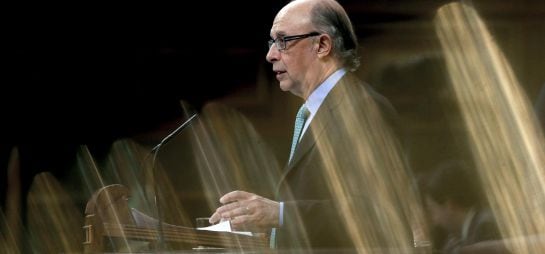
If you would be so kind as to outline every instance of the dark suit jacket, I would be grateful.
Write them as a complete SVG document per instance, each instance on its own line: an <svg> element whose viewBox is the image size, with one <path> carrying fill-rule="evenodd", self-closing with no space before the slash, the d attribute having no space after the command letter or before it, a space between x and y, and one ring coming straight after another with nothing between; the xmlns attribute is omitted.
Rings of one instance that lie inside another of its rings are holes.
<svg viewBox="0 0 545 254"><path fill-rule="evenodd" d="M471 244L486 240L501 239L501 235L495 219L492 213L489 209L480 209L476 214L470 224L467 237L464 244Z"/></svg>
<svg viewBox="0 0 545 254"><path fill-rule="evenodd" d="M450 253L458 253L458 249L462 247L484 241L491 240L497 240L502 239L497 223L490 209L486 208L480 208L476 213L470 222L466 238L464 239L451 239L447 242L445 247L443 253L447 254Z"/></svg>
<svg viewBox="0 0 545 254"><path fill-rule="evenodd" d="M285 202L284 213L284 225L277 231L278 248L342 248L387 246L408 244L410 235L407 219L398 202L407 191L402 189L409 186L403 183L407 180L402 157L399 153L399 146L392 132L392 125L395 120L395 114L389 102L351 74L347 73L330 92L323 102L297 147L292 160L286 167L278 187L278 200ZM399 238L403 238L408 242L400 243ZM391 184L396 184L398 188L392 188Z"/></svg>

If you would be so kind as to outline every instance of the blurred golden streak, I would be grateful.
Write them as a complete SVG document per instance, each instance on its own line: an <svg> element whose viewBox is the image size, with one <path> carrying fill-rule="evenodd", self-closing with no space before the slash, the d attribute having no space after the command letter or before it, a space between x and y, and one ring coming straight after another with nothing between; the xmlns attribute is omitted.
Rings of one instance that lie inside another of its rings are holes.
<svg viewBox="0 0 545 254"><path fill-rule="evenodd" d="M86 146L80 146L80 150L78 151L77 158L77 167L81 174L85 183L85 187L87 187L87 192L90 194L94 193L97 190L105 186L105 184L101 174L98 169L96 164L90 152Z"/></svg>
<svg viewBox="0 0 545 254"><path fill-rule="evenodd" d="M181 204L179 197L180 193L177 192L172 182L170 177L160 165L161 164L157 164L155 169L156 179L159 185L158 191L159 191L157 199L159 200L163 214L163 219L164 217L166 223L170 223L172 224L190 226L194 225L194 219L189 216L187 211L184 206L184 204ZM182 193L182 195L186 195L186 193ZM189 206L188 209L192 209Z"/></svg>
<svg viewBox="0 0 545 254"><path fill-rule="evenodd" d="M152 201L153 191L149 186L150 179L152 178L150 170L146 170L151 168L151 160L146 160L146 156L149 152L129 139L119 140L113 143L107 161L105 172L112 172L114 175L111 182L123 184L130 189L131 197L129 200L130 207L137 208L144 213L151 214L155 209Z"/></svg>
<svg viewBox="0 0 545 254"><path fill-rule="evenodd" d="M129 139L117 141L113 144L109 155L106 161L108 162L105 169L103 169L105 181L115 183L119 183L129 188L131 195L129 202L129 206L147 214L156 214L157 210L154 198L158 198L163 212L163 218L168 219L170 223L181 225L192 225L193 220L189 217L181 204L170 178L164 170L160 160L152 161L150 152ZM153 188L156 179L158 184L158 193L156 197ZM158 157L160 156L168 150L160 150ZM156 176L154 180L154 173Z"/></svg>
<svg viewBox="0 0 545 254"><path fill-rule="evenodd" d="M82 233L83 217L80 211L73 202L70 197L63 189L57 180L49 173L42 173L35 176L33 184L28 195L28 226L33 245L33 250L45 253L57 253L64 252L69 253L76 252L80 252L82 247Z"/></svg>
<svg viewBox="0 0 545 254"><path fill-rule="evenodd" d="M86 186L91 193L93 193L97 190L105 186L105 182L98 168L94 159L87 146L82 145L84 146L80 146L80 151L77 157L79 163L78 167L82 173ZM122 246L127 246L129 252L131 251L129 243L125 235L125 232L122 232L123 235L122 240L125 244ZM116 224L122 224L120 218L119 220L119 215L115 214L115 220ZM114 203L108 194L109 203ZM83 225L83 220L82 222L76 225ZM80 244L83 241L79 241Z"/></svg>
<svg viewBox="0 0 545 254"><path fill-rule="evenodd" d="M196 156L201 155L206 158L197 161L197 165L201 183L204 185L204 192L209 208L214 209L217 205L222 194L221 190L224 185L222 182L225 178L213 173L213 169L219 169L222 173L226 170L221 170L222 166L217 164L217 155L210 140L210 135L206 133L202 124L197 125L193 138L193 145ZM202 121L199 118L199 123Z"/></svg>
<svg viewBox="0 0 545 254"><path fill-rule="evenodd" d="M0 246L4 246L4 251L11 253L19 253L21 249L22 226L20 212L21 214L21 196L20 173L20 168L19 151L15 146L11 151L7 169L7 175L6 202L6 213L5 218L2 213L2 220L6 220L4 225L3 221L0 225L4 226L1 230L0 240L2 241Z"/></svg>
<svg viewBox="0 0 545 254"><path fill-rule="evenodd" d="M366 104L366 112L356 112L350 104L340 110L342 122L337 127L345 129L338 132L348 132L348 140L354 141L343 145L334 147L335 140L314 137L324 163L328 182L328 187L340 207L345 228L349 231L353 242L359 253L365 253L370 250L368 246L386 246L403 249L402 252L412 251L412 247L407 240L412 239L416 242L425 239L413 239L411 230L422 231L420 227L425 226L422 207L410 174L405 165L401 149L391 130L382 117L375 102L370 99L364 99ZM364 211L354 204L353 197L366 196L368 203ZM336 155L340 153L332 149L340 149L342 154L355 154L349 158L357 158L351 162L341 161ZM359 97L345 98L355 103L362 103ZM376 235L378 230L387 237ZM369 227L358 227L363 224L371 225ZM346 172L355 168L357 172ZM405 223L411 223L412 228Z"/></svg>
<svg viewBox="0 0 545 254"><path fill-rule="evenodd" d="M480 177L495 215L498 219L501 232L506 237L514 237L545 233L545 215L542 210L545 205L545 183L543 135L530 105L507 61L493 40L491 35L473 8L465 4L454 3L443 6L438 10L436 18L436 29L446 56L447 66L453 86L471 141ZM517 253L543 253L545 248L527 244L523 241L513 241L511 248Z"/></svg>
<svg viewBox="0 0 545 254"><path fill-rule="evenodd" d="M240 113L219 103L208 103L202 110L199 121L195 123L192 138L192 143L196 164L209 206L212 210L217 207L219 198L226 193L237 189L251 192L265 196L271 195L278 178L279 166L271 151L267 148L259 135L250 122Z"/></svg>

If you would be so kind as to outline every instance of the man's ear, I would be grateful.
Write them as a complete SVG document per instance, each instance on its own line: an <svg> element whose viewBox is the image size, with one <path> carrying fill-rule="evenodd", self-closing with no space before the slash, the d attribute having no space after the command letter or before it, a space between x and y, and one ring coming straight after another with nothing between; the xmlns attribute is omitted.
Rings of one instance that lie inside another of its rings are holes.
<svg viewBox="0 0 545 254"><path fill-rule="evenodd" d="M326 56L330 54L333 45L331 37L327 34L322 34L317 38L318 42L316 45L316 51L320 57Z"/></svg>

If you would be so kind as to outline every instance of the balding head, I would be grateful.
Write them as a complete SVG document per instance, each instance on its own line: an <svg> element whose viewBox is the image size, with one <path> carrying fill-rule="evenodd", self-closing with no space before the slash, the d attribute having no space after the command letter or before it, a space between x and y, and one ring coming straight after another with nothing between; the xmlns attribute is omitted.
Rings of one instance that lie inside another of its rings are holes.
<svg viewBox="0 0 545 254"><path fill-rule="evenodd" d="M357 57L357 41L347 15L343 8L334 0L298 0L291 2L281 9L274 19L270 34L271 38L269 51L266 57L267 61L273 64L273 71L277 74L276 78L280 81L280 88L284 91L289 91L302 98L306 99L314 89L336 71L341 68L349 70L355 70L359 63Z"/></svg>
<svg viewBox="0 0 545 254"><path fill-rule="evenodd" d="M314 27L316 31L330 35L333 40L333 48L332 52L339 60L345 68L353 71L359 66L358 47L358 42L351 22L344 8L336 0L294 0L285 6L278 14L291 16L293 14L297 15L300 21L305 23L309 22Z"/></svg>

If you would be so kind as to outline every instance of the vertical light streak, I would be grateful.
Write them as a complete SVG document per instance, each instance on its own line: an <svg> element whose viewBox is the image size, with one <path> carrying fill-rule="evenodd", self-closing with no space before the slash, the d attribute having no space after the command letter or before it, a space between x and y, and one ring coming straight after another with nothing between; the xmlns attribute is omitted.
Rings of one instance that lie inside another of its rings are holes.
<svg viewBox="0 0 545 254"><path fill-rule="evenodd" d="M92 155L87 146L81 146L77 157L78 161L78 167L84 179L86 187L93 193L98 190L105 186L105 181ZM129 241L124 232L122 232L123 236L119 239L123 242L123 246L127 246L127 251L132 251ZM121 222L120 215L117 214L113 214L113 218L116 224L122 224ZM114 203L112 198L108 194L109 203ZM80 225L84 225L81 222Z"/></svg>
<svg viewBox="0 0 545 254"><path fill-rule="evenodd" d="M193 220L188 214L189 208L185 207L181 203L174 184L170 176L163 166L163 160L159 159L155 160L152 159L153 154L147 149L139 145L130 139L116 141L113 145L107 160L108 163L102 171L105 172L105 177L109 183L120 183L128 187L131 193L131 197L129 200L130 207L138 210L147 214L156 214L158 209L153 199L157 197L163 213L162 216L169 220L167 222L182 225L193 225ZM169 150L163 148L158 151L157 157L159 158ZM155 190L154 185L157 184L157 196L154 192Z"/></svg>
<svg viewBox="0 0 545 254"><path fill-rule="evenodd" d="M129 188L131 195L129 202L130 206L148 214L152 214L155 209L155 205L152 200L153 194L153 190L149 186L152 181L151 168L151 162L148 150L129 139L123 139L113 143L103 171L110 172L114 175L110 181L112 183L119 183L124 185Z"/></svg>
<svg viewBox="0 0 545 254"><path fill-rule="evenodd" d="M19 151L17 147L15 147L11 150L7 170L7 174L8 178L6 192L6 199L5 218L0 210L1 220L5 220L5 224L0 220L0 224L5 227L0 228L3 233L0 237L0 246L4 246L4 251L11 253L11 252L16 253L21 252L21 250L23 226L21 222L21 204L25 202L21 202L21 189L20 178L21 170Z"/></svg>
<svg viewBox="0 0 545 254"><path fill-rule="evenodd" d="M208 103L202 110L200 117L193 127L192 138L192 150L195 156L196 164L209 206L213 211L218 205L218 201L221 196L233 190L243 190L270 197L278 180L279 168L277 160L249 121L239 112L219 103Z"/></svg>
<svg viewBox="0 0 545 254"><path fill-rule="evenodd" d="M350 102L338 107L338 111L343 113L337 117L333 116L329 119L322 119L325 123L340 120L337 126L339 133L348 133L343 139L346 143L341 144L327 135L315 136L316 144L325 165L325 173L328 184L328 188L340 208L345 228L350 232L351 240L359 253L373 252L370 246L388 246L402 253L413 251L413 246L408 244L408 239L419 240L423 239L413 239L413 230L418 231L418 226L424 225L422 206L413 183L413 179L405 163L404 156L391 126L387 123L375 101L369 98L369 95L355 95L350 92L345 92L344 100ZM354 110L353 104L365 103L364 112ZM355 205L355 199L362 197L367 204L362 206ZM351 162L343 161L338 154L350 154ZM426 252L425 248L421 250L422 254ZM387 235L386 240L381 234Z"/></svg>
<svg viewBox="0 0 545 254"><path fill-rule="evenodd" d="M81 251L82 245L82 235L83 216L68 194L57 180L50 173L46 172L35 175L33 183L28 195L28 218L29 236L33 251L48 253L58 253L62 252L66 253L77 252Z"/></svg>
<svg viewBox="0 0 545 254"><path fill-rule="evenodd" d="M480 178L500 227L502 234L506 237L524 236L545 233L545 215L543 211L545 204L545 183L543 135L531 107L510 66L477 13L471 6L454 2L438 9L436 20L436 28L446 59L447 66L457 100L462 112L466 127L470 135L472 149L477 165ZM543 253L545 249L519 241L513 241L511 247L515 253Z"/></svg>

